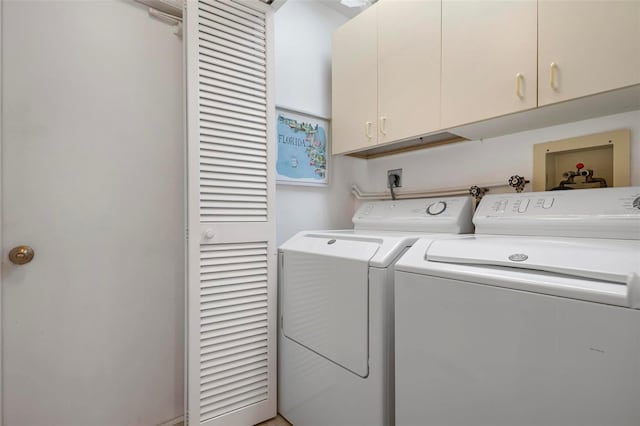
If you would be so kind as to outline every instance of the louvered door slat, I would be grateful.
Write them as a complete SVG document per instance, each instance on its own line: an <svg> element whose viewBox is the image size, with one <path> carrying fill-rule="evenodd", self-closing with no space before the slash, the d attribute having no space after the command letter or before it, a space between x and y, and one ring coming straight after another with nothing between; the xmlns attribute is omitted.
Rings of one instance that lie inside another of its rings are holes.
<svg viewBox="0 0 640 426"><path fill-rule="evenodd" d="M252 355L230 362L214 365L205 369L201 378L202 389L207 390L211 389L217 385L219 380L238 375L249 377L256 373L266 371L268 366L268 360L265 352L257 355Z"/></svg>
<svg viewBox="0 0 640 426"><path fill-rule="evenodd" d="M259 14L256 14L253 9L244 7L242 3L236 1L222 0L214 0L214 3L218 9L223 10L239 18L244 22L245 21L251 22L256 25L257 28L264 28L265 24L264 17Z"/></svg>
<svg viewBox="0 0 640 426"><path fill-rule="evenodd" d="M217 30L214 28L209 28L208 31L201 31L200 43L206 44L202 46L215 51L222 49L230 55L236 57L241 57L248 61L260 64L265 64L266 58L266 53L263 47L251 42Z"/></svg>
<svg viewBox="0 0 640 426"><path fill-rule="evenodd" d="M229 147L239 149L248 149L253 150L256 155L266 156L266 150L263 144L261 144L259 140L255 142L237 138L235 139L221 137L220 135L212 136L206 133L201 133L200 137L201 145L201 149L208 149L210 150L223 149L223 147ZM208 133L208 129L205 129Z"/></svg>
<svg viewBox="0 0 640 426"><path fill-rule="evenodd" d="M203 157L201 160L201 169L214 172L219 171L223 168L227 169L232 168L253 169L255 173L251 174L259 174L261 175L266 174L267 167L266 160L260 161L246 161L239 160L234 156L230 156L232 159L209 157Z"/></svg>
<svg viewBox="0 0 640 426"><path fill-rule="evenodd" d="M259 273L248 277L236 277L224 280L218 278L215 283L209 283L203 282L202 285L201 296L212 294L225 294L225 293L250 289L262 288L264 284Z"/></svg>
<svg viewBox="0 0 640 426"><path fill-rule="evenodd" d="M266 307L255 307L253 308L240 311L235 311L225 314L216 313L209 315L203 314L201 317L201 327L218 326L222 327L226 324L241 320L257 317L261 317L267 314ZM211 358L208 358L203 356L202 361L203 362Z"/></svg>
<svg viewBox="0 0 640 426"><path fill-rule="evenodd" d="M214 195L218 191L237 191L238 194L242 194L241 190L242 191L252 191L253 194L260 193L265 190L267 186L266 183L254 182L227 181L223 182L219 182L219 185L212 184L211 180L204 180L200 182L203 187L209 186L209 188L204 188L202 192L204 194ZM211 189L216 190L207 192L207 189ZM218 186L223 184L225 186Z"/></svg>
<svg viewBox="0 0 640 426"><path fill-rule="evenodd" d="M201 341L201 355L210 354L218 354L222 352L227 356L231 355L231 352L242 351L249 345L266 345L266 336L259 334L257 335L248 336L223 343L211 344L205 341Z"/></svg>
<svg viewBox="0 0 640 426"><path fill-rule="evenodd" d="M260 118L264 118L264 113L266 110L266 105L256 105L250 102L240 100L213 93L202 93L200 99L200 104L203 105L221 109L240 112L247 115Z"/></svg>
<svg viewBox="0 0 640 426"><path fill-rule="evenodd" d="M266 105L266 101L264 96L254 96L245 92L234 90L234 88L227 85L223 82L218 83L220 84L215 84L203 85L201 89L205 94L214 93L220 94L226 96L231 104L242 104L243 102L247 102L257 106L262 105Z"/></svg>
<svg viewBox="0 0 640 426"><path fill-rule="evenodd" d="M258 114L252 113L247 114L236 110L228 105L217 105L216 107L212 107L202 104L201 109L202 113L208 114L219 119L225 119L240 120L246 123L247 126L251 126L258 125L265 129L266 126L266 120Z"/></svg>
<svg viewBox="0 0 640 426"><path fill-rule="evenodd" d="M232 195L216 194L215 198L219 201L230 202L236 201L239 202L251 202L262 205L266 201L266 197L261 196L257 196L253 197L244 195ZM213 204L206 204L211 202L207 201L202 202L208 207L213 207Z"/></svg>
<svg viewBox="0 0 640 426"><path fill-rule="evenodd" d="M245 279L245 278L240 279L234 283L234 280L227 280L224 288L220 289L218 286L208 287L204 285L202 286L201 297L212 294L221 294L232 293L238 291L262 288L263 284L259 279L257 275L255 281Z"/></svg>
<svg viewBox="0 0 640 426"><path fill-rule="evenodd" d="M242 162L242 164L249 163L256 163L257 165L261 165L265 163L266 159L258 154L259 155L246 155L234 153L227 150L215 149L217 150L201 150L201 160L202 164L215 164L214 161L227 161L235 163Z"/></svg>
<svg viewBox="0 0 640 426"><path fill-rule="evenodd" d="M200 34L218 37L233 41L239 44L244 44L248 46L255 46L255 49L266 52L266 44L264 38L262 38L259 31L251 33L247 32L243 27L230 20L208 13L205 19L200 23L199 28Z"/></svg>
<svg viewBox="0 0 640 426"><path fill-rule="evenodd" d="M260 365L263 360L268 360L267 351L262 347L257 347L253 348L249 348L241 352L239 352L231 358L218 354L202 356L202 367L201 382L207 383L210 381L209 376L213 374L232 370L239 365Z"/></svg>
<svg viewBox="0 0 640 426"><path fill-rule="evenodd" d="M215 52L219 52L228 56L230 62L235 62L235 59L231 60L232 57L240 60L240 65L245 64L250 68L261 69L259 68L265 65L265 59L263 55L258 52L252 52L245 49L239 48L239 45L234 45L231 43L221 40L214 42L211 41L207 38L200 38L200 47L208 50L215 55Z"/></svg>
<svg viewBox="0 0 640 426"><path fill-rule="evenodd" d="M275 189L273 124L274 108L269 84L272 66L272 10L258 0L187 0L185 27L188 72L189 204L189 404L188 423L215 426L258 423L275 415L275 242L272 195Z"/></svg>
<svg viewBox="0 0 640 426"><path fill-rule="evenodd" d="M205 53L203 53L200 62L200 68L208 70L212 68L216 64L225 68L230 68L245 73L249 76L259 77L264 76L262 67L260 65L253 62L244 60L234 55L227 54L216 49L217 50L209 50Z"/></svg>
<svg viewBox="0 0 640 426"><path fill-rule="evenodd" d="M216 3L219 4L221 3L229 6L241 12L243 12L254 17L259 20L264 26L264 21L260 21L261 14L256 12L255 10L247 6L241 2L232 0L216 0ZM266 3L269 1L260 0Z"/></svg>
<svg viewBox="0 0 640 426"><path fill-rule="evenodd" d="M246 84L250 87L258 90L263 89L264 75L256 76L235 70L235 69L225 66L229 64L220 63L214 64L204 63L200 68L201 75L212 77L219 75L221 79L230 77L236 79L238 83L236 84Z"/></svg>
<svg viewBox="0 0 640 426"><path fill-rule="evenodd" d="M258 46L266 46L266 41L264 38L264 34L259 30L253 30L224 17L206 11L206 9L201 12L201 19L199 24L201 33L210 33L210 30L220 29L220 30L254 43Z"/></svg>
<svg viewBox="0 0 640 426"><path fill-rule="evenodd" d="M238 9L230 7L225 3L214 0L210 2L199 2L200 7L201 17L205 16L203 12L223 17L243 27L243 31L248 31L252 30L261 33L265 33L265 24L264 17L261 19L255 16L247 16L246 18L240 15L237 11Z"/></svg>
<svg viewBox="0 0 640 426"><path fill-rule="evenodd" d="M250 129L259 130L265 135L266 129L266 123L261 122L257 119L239 114L222 110L215 110L206 108L202 108L201 110L204 116L210 121L217 122L224 121L229 124L241 127L245 127Z"/></svg>
<svg viewBox="0 0 640 426"><path fill-rule="evenodd" d="M234 371L259 367L263 364L262 363L267 361L267 352L261 349L254 349L252 350L246 351L241 355L232 360L224 360L216 359L210 360L203 356L202 366L201 383L203 384L207 384L215 380L215 375L220 375L233 374Z"/></svg>
<svg viewBox="0 0 640 426"><path fill-rule="evenodd" d="M231 374L219 375L215 377L215 382L206 382L202 387L202 396L205 397L221 393L218 391L222 389L222 386L233 383L237 383L241 381L250 381L254 382L257 378L266 379L268 370L267 372L266 361L263 366L247 369L237 369Z"/></svg>
<svg viewBox="0 0 640 426"><path fill-rule="evenodd" d="M200 357L202 360L201 368L198 372L204 372L204 368L211 364L220 365L227 365L245 355L251 353L269 353L265 348L265 339L259 339L255 341L236 345L231 345L225 348L208 352L204 351L200 352Z"/></svg>
<svg viewBox="0 0 640 426"><path fill-rule="evenodd" d="M218 121L215 116L210 116L204 113L201 115L201 127L206 131L215 133L219 135L233 134L237 138L243 138L250 137L250 140L256 141L257 140L264 140L266 137L266 129L255 129L250 127L252 123L241 123L243 125L233 124L232 120L223 119Z"/></svg>
<svg viewBox="0 0 640 426"><path fill-rule="evenodd" d="M246 378L267 372L267 360L265 356L261 359L252 358L246 364L233 368L229 368L225 364L225 368L220 374L215 367L211 369L212 372L206 375L202 376L202 390L206 391L216 387L220 381L230 377Z"/></svg>
<svg viewBox="0 0 640 426"><path fill-rule="evenodd" d="M261 53L263 58L265 56L266 50L262 43L257 43L255 39L253 40L233 34L234 30L220 26L211 27L201 26L201 30L202 36L208 39L219 39L238 46L241 46L249 51L255 51Z"/></svg>
<svg viewBox="0 0 640 426"><path fill-rule="evenodd" d="M218 172L212 171L213 172L205 171L201 171L202 180L205 181L215 180L224 185L232 185L236 182L254 183L258 184L263 183L266 187L266 177L250 173L241 174L236 170L223 170ZM216 214L223 214L225 210L216 211ZM202 201L206 201L208 199L204 197L208 194L204 193Z"/></svg>
<svg viewBox="0 0 640 426"><path fill-rule="evenodd" d="M264 102L266 95L263 91L251 88L244 82L233 79L226 76L216 76L216 78L210 78L202 73L201 74L201 81L211 87L216 87L224 90L228 93L233 93L233 97L241 99L255 99L259 102Z"/></svg>
<svg viewBox="0 0 640 426"><path fill-rule="evenodd" d="M248 199L254 196L260 196L266 198L260 189L256 189L248 188L244 186L231 187L227 186L224 187L212 185L213 186L202 186L202 193L206 193L212 196L228 195L229 194L239 196L246 196Z"/></svg>
<svg viewBox="0 0 640 426"><path fill-rule="evenodd" d="M213 331L225 330L233 328L237 326L245 325L250 326L256 324L261 323L266 319L266 315L263 314L259 315L252 315L228 321L223 324L217 323L203 324L201 330L203 333Z"/></svg>
<svg viewBox="0 0 640 426"><path fill-rule="evenodd" d="M266 153L262 150L257 150L227 145L217 144L214 146L203 144L200 151L200 155L202 159L219 157L226 158L225 156L236 156L247 161L252 161L263 162Z"/></svg>

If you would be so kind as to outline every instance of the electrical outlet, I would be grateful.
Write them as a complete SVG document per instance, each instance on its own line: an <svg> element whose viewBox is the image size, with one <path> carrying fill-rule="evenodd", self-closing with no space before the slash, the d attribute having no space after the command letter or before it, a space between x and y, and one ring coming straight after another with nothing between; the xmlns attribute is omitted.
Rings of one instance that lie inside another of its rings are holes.
<svg viewBox="0 0 640 426"><path fill-rule="evenodd" d="M402 187L402 169L393 169L387 171L387 185L385 186L389 187L389 176L392 175L397 175L397 181L396 179L397 185L394 187Z"/></svg>

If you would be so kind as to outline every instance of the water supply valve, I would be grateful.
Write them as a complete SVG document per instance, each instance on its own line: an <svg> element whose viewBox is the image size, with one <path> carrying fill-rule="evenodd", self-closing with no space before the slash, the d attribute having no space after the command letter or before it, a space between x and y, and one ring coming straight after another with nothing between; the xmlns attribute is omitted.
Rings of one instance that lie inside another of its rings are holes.
<svg viewBox="0 0 640 426"><path fill-rule="evenodd" d="M475 198L476 204L481 200L484 195L488 190L489 189L479 187L474 185L469 188L469 194Z"/></svg>
<svg viewBox="0 0 640 426"><path fill-rule="evenodd" d="M508 182L509 186L513 187L516 191L518 193L522 192L524 189L526 184L530 182L530 181L525 179L523 176L518 175L514 175L509 178Z"/></svg>
<svg viewBox="0 0 640 426"><path fill-rule="evenodd" d="M594 184L598 184L600 188L605 188L608 186L606 180L603 178L594 177L594 171L591 169L587 169L582 162L576 164L576 170L574 171L570 170L563 173L563 179L558 185L550 190L568 190L578 188L582 185ZM578 177L584 178L582 183L574 181ZM578 185L576 186L570 186L572 185Z"/></svg>

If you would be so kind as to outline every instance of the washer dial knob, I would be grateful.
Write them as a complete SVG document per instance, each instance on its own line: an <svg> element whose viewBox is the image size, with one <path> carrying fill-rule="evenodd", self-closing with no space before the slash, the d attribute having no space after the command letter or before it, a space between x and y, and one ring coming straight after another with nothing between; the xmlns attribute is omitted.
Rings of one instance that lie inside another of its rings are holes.
<svg viewBox="0 0 640 426"><path fill-rule="evenodd" d="M634 208L640 209L640 195L633 200L632 204Z"/></svg>
<svg viewBox="0 0 640 426"><path fill-rule="evenodd" d="M429 205L426 210L426 213L433 216L439 215L445 211L447 207L447 206L446 202L442 201L438 201Z"/></svg>

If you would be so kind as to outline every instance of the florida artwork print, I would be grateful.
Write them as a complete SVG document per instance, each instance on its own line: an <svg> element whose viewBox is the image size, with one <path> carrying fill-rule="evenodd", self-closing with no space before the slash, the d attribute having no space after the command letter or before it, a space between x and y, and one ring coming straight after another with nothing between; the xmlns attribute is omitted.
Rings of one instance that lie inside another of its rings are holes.
<svg viewBox="0 0 640 426"><path fill-rule="evenodd" d="M328 121L321 119L317 119L309 116L277 110L277 146L278 154L276 168L278 181L284 183L317 184L323 185L327 184L327 165L328 147L327 133Z"/></svg>

